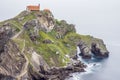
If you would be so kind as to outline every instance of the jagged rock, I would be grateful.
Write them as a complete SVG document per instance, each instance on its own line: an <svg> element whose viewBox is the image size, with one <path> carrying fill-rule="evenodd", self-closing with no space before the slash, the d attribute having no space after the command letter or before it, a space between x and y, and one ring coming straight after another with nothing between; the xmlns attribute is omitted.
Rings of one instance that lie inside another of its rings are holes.
<svg viewBox="0 0 120 80"><path fill-rule="evenodd" d="M69 76L70 73L79 72L83 72L86 70L82 69L86 67L86 65L85 65L79 61L75 61L74 64L69 64L71 65L61 68L55 67L49 70L48 74L46 76L49 78L46 80L63 80L68 76ZM64 74L64 75L63 76L63 74Z"/></svg>
<svg viewBox="0 0 120 80"><path fill-rule="evenodd" d="M29 75L31 76L31 79L38 80L63 80L68 76L69 76L70 73L79 72L83 72L86 70L82 69L86 67L86 65L85 65L79 61L75 61L74 64L70 64L69 66L65 67L60 67L62 68L58 67L54 67L48 70L46 70L42 67L44 66L40 66L42 70L43 71L38 72L40 73L34 72L33 68L29 68L29 73L30 71Z"/></svg>
<svg viewBox="0 0 120 80"><path fill-rule="evenodd" d="M61 21L56 20L56 24L54 28L55 31L57 32L56 37L58 39L60 39L64 37L67 33L72 32L76 32L75 25L71 24L68 24L65 20L61 20Z"/></svg>
<svg viewBox="0 0 120 80"><path fill-rule="evenodd" d="M6 75L10 75L14 77L15 77L20 74L21 71L23 66L24 66L24 64L26 61L24 57L19 50L16 44L12 41L8 41L5 46L4 49L4 53L3 51L0 55L1 62L0 63L0 74Z"/></svg>
<svg viewBox="0 0 120 80"><path fill-rule="evenodd" d="M96 58L105 58L109 56L109 52L106 50L100 49L102 48L98 45L100 44L94 43L92 43L91 46L91 51L94 55Z"/></svg>
<svg viewBox="0 0 120 80"><path fill-rule="evenodd" d="M54 27L55 26L54 17L50 11L49 12L47 11L42 11L41 13L35 14L37 15L37 19L38 19L40 26L41 24L41 29L45 31L46 32L50 32Z"/></svg>
<svg viewBox="0 0 120 80"><path fill-rule="evenodd" d="M36 22L38 20L34 19L32 20L31 20L27 22L24 24L24 28L29 30L37 25Z"/></svg>
<svg viewBox="0 0 120 80"><path fill-rule="evenodd" d="M0 75L0 80L15 80L15 78L14 77L1 74Z"/></svg>
<svg viewBox="0 0 120 80"><path fill-rule="evenodd" d="M77 60L78 59L78 55L77 54L73 56L72 59Z"/></svg>
<svg viewBox="0 0 120 80"><path fill-rule="evenodd" d="M91 52L88 46L87 47L85 43L81 41L78 45L79 48L81 52L80 55L83 57L81 58L87 59L91 59L92 55L91 56Z"/></svg>
<svg viewBox="0 0 120 80"><path fill-rule="evenodd" d="M105 58L109 56L109 54L108 50L107 50L105 45L103 41L103 40L96 38L88 36L85 37L88 37L89 42L84 41L84 39L82 40L81 38L81 41L77 44L79 48L81 53L80 52L80 56L82 56L82 58L87 59L91 59L92 57L97 58ZM93 54L95 55L92 55Z"/></svg>
<svg viewBox="0 0 120 80"><path fill-rule="evenodd" d="M47 80L45 76L42 74L38 72L34 71L34 70L30 65L28 68L29 74L28 72L29 76L29 80Z"/></svg>
<svg viewBox="0 0 120 80"><path fill-rule="evenodd" d="M11 37L12 37L13 33L11 28L7 26L7 27L5 26L10 24L5 24L3 28L2 26L0 29L0 52L3 52L4 51L4 47L7 42L7 40L8 42Z"/></svg>
<svg viewBox="0 0 120 80"><path fill-rule="evenodd" d="M8 38L10 38L16 34L19 30L15 27L13 27L14 25L8 22L6 22L0 26L0 32L1 36L2 35L4 34L1 34L2 33L5 33ZM4 37L5 37L6 36L4 36Z"/></svg>

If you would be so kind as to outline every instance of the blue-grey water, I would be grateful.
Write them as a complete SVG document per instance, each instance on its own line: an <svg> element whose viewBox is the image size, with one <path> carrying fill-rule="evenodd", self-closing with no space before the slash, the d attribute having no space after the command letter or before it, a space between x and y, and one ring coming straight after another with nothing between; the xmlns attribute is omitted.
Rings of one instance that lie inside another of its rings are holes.
<svg viewBox="0 0 120 80"><path fill-rule="evenodd" d="M120 66L120 62L119 64L120 57L118 56L119 52L119 50L120 46L115 46L117 45L112 46L108 45L111 47L108 48L111 53L109 58L107 59L101 60L97 60L93 59L88 61L82 60L80 57L79 59L83 61L88 67L84 70L86 70L86 72L80 73L76 73L69 75L71 76L73 76L66 79L67 80L119 80L120 76L120 68L119 70ZM95 64L97 65L94 65Z"/></svg>
<svg viewBox="0 0 120 80"><path fill-rule="evenodd" d="M88 66L85 73L74 73L70 80L120 80L120 38L120 0L18 0L1 0L0 5L0 21L2 21L10 18L16 15L20 12L26 9L26 6L30 4L36 4L36 5L40 3L41 7L41 9L48 8L52 11L55 18L59 19L63 19L67 21L68 23L72 23L76 25L76 27L77 33L89 35L94 35L92 36L97 37L103 39L110 53L110 54L109 58L101 61L91 60L88 65L88 62L84 61ZM94 63L96 63L96 66L93 66ZM81 60L83 59L78 58Z"/></svg>

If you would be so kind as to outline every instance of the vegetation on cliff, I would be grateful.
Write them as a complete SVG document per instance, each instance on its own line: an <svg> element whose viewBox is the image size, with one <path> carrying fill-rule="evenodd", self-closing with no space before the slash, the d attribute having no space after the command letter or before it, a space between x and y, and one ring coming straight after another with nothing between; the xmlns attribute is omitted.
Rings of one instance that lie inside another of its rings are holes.
<svg viewBox="0 0 120 80"><path fill-rule="evenodd" d="M85 54L91 50L91 45L93 42L100 45L99 46L100 50L105 51L106 53L107 50L102 40L94 38L90 36L86 36L82 35L76 33L75 27L73 24L69 24L64 20L60 20L54 19L54 17L50 11L31 12L23 11L17 16L11 19L4 21L0 23L0 43L3 45L0 45L0 74L9 75L16 78L21 79L27 76L32 75L32 76L36 74L39 75L40 77L40 73L38 72L42 71L41 67L40 66L42 65L44 70L48 71L47 70L55 66L56 67L60 67L67 66L68 63L71 63L71 59L77 54L77 46L79 46L81 50L81 51L85 52L82 54ZM9 67L3 60L9 57L5 56L5 53L12 57L11 59L10 57L10 62L7 60L8 63L10 63ZM13 66L16 68L12 69L11 68L10 66L16 65L18 60L21 61L18 65L19 66ZM86 46L90 49L87 51L85 51ZM6 46L9 47L8 51L5 52L6 48L7 50ZM14 70L15 69L15 72L12 72L12 75L10 71ZM82 44L82 48L80 43L84 43L86 44ZM6 43L2 44L4 40L5 42ZM5 68L4 66L8 66L7 67L7 69ZM21 68L19 65L19 64L21 64ZM35 74L32 74L32 72L35 73ZM96 50L96 48L92 51ZM27 74L28 72L28 75L24 75ZM17 55L16 56L16 57L13 56ZM83 64L81 63L80 63L81 65ZM8 68L9 70L7 71Z"/></svg>

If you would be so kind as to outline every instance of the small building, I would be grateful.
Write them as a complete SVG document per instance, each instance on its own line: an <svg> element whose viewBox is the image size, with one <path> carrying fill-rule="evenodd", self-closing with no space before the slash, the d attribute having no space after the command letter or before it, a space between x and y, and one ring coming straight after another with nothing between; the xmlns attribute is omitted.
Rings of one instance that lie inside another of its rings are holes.
<svg viewBox="0 0 120 80"><path fill-rule="evenodd" d="M50 12L50 10L46 8L45 7L44 11Z"/></svg>
<svg viewBox="0 0 120 80"><path fill-rule="evenodd" d="M40 11L40 4L36 5L30 5L26 7L26 10L29 11Z"/></svg>

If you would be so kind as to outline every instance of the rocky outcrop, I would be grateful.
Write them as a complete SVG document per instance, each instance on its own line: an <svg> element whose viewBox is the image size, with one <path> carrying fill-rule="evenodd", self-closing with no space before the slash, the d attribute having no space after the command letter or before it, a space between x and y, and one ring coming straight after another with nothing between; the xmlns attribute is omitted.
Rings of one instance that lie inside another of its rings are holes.
<svg viewBox="0 0 120 80"><path fill-rule="evenodd" d="M46 32L50 32L54 27L55 26L54 17L50 11L41 11L41 12L34 13L34 15L36 18L29 21L24 24L24 28L30 30L32 28L34 29L34 33L38 32L38 30L41 30ZM30 14L30 13L28 13L26 12L26 14ZM21 13L21 16L23 13ZM24 13L25 14L25 13ZM31 14L32 14L32 13Z"/></svg>
<svg viewBox="0 0 120 80"><path fill-rule="evenodd" d="M80 51L80 56L82 56L82 58L87 59L91 59L92 55L91 54L90 48L83 42L81 41L78 45L79 48L81 52Z"/></svg>
<svg viewBox="0 0 120 80"><path fill-rule="evenodd" d="M82 69L86 67L87 66L82 63L83 62L77 61L73 62L75 63L69 64L69 65L65 67L60 67L62 68L58 67L53 67L50 69L46 70L42 67L44 66L40 66L41 70L39 73L34 73L34 71L31 71L33 69L30 69L30 72L31 79L38 80L63 80L68 76L69 76L70 73L79 72L83 72L86 70Z"/></svg>
<svg viewBox="0 0 120 80"><path fill-rule="evenodd" d="M32 55L31 60L34 70L36 70L40 72L42 72L44 68L45 72L46 71L51 68L49 66L43 58L43 57L39 55L35 52L33 52ZM43 68L43 69L42 70L42 68Z"/></svg>
<svg viewBox="0 0 120 80"><path fill-rule="evenodd" d="M0 26L0 80L15 80L15 77L20 74L21 71L23 66L24 66L24 64L26 60L25 61L24 57L20 51L17 45L11 40L10 40L12 37L13 36L16 34L17 30L18 29L14 28L13 24L9 23L10 22L5 22L4 24Z"/></svg>
<svg viewBox="0 0 120 80"><path fill-rule="evenodd" d="M106 50L100 49L102 48L98 45L100 44L94 43L92 43L91 46L91 51L94 55L96 58L105 58L109 56L109 52Z"/></svg>
<svg viewBox="0 0 120 80"><path fill-rule="evenodd" d="M61 21L56 20L56 24L54 28L54 32L55 30L57 32L56 37L58 39L63 38L67 33L72 32L76 32L75 25L71 24L68 24L65 20L61 20Z"/></svg>
<svg viewBox="0 0 120 80"><path fill-rule="evenodd" d="M24 64L26 61L24 57L19 50L17 46L14 42L10 40L11 41L8 41L4 47L4 53L3 51L0 55L0 61L1 59L0 64L0 74L4 75L8 75L9 77L9 75L13 77L15 77L20 74L21 71L23 66L24 66Z"/></svg>
<svg viewBox="0 0 120 80"><path fill-rule="evenodd" d="M50 32L54 27L55 26L54 17L50 11L41 11L41 13L37 13L37 15L36 13L37 19L40 25L42 30L45 30L45 32Z"/></svg>
<svg viewBox="0 0 120 80"><path fill-rule="evenodd" d="M77 35L75 27L73 24L69 24L64 20L58 21L60 20L55 19L50 11L31 12L23 11L23 12L14 18L0 23L0 80L17 80L15 79L22 80L27 80L25 79L32 80L64 80L66 76L67 76L71 73L78 72L84 72L86 67L81 61L77 61L78 56L77 55L77 45L81 51L80 55L85 59L90 59L94 56L93 55L97 58L104 58L109 56L108 52L102 40L94 38L90 36L86 36L78 34Z"/></svg>
<svg viewBox="0 0 120 80"><path fill-rule="evenodd" d="M81 38L81 40L78 45L79 48L81 52L80 51L80 56L82 56L82 58L87 59L91 59L92 57L97 58L107 58L109 55L109 53L107 49L106 48L105 43L104 45L103 40L91 37L91 41L90 41L88 46L87 43L85 43Z"/></svg>
<svg viewBox="0 0 120 80"><path fill-rule="evenodd" d="M0 75L0 80L15 80L15 78L14 77L1 74Z"/></svg>
<svg viewBox="0 0 120 80"><path fill-rule="evenodd" d="M85 68L87 66L85 65L81 62L79 61L78 61L74 62L74 63L67 66L68 67L58 68L54 68L50 69L47 76L49 80L64 80L68 75L69 77L69 74L77 72L84 72L86 71L82 68Z"/></svg>

